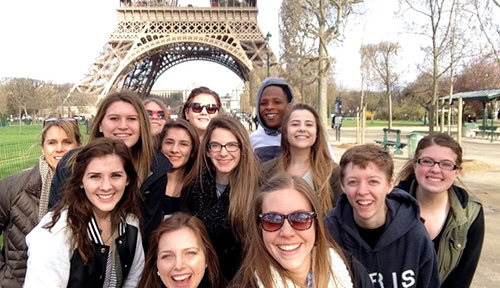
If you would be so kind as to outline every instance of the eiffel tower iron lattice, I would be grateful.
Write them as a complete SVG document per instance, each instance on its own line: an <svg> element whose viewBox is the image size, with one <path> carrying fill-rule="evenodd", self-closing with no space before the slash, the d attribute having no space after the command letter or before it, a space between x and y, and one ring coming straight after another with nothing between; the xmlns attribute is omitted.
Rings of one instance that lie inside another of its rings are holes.
<svg viewBox="0 0 500 288"><path fill-rule="evenodd" d="M250 72L256 66L264 66L277 61L257 23L257 0L218 0L211 1L213 7L178 7L176 1L154 0L152 1L124 1L117 10L118 24L84 78L74 86L69 95L76 92L98 96L99 100L110 91L125 88L137 91L143 97L148 95L154 84L164 72L174 66L188 61L199 60L211 61L227 67L244 81L248 81Z"/></svg>

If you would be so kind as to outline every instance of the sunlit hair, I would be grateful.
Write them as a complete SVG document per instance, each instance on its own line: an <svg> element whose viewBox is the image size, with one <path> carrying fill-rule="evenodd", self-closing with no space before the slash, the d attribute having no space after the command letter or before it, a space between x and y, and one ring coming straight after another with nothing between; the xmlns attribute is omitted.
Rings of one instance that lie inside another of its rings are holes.
<svg viewBox="0 0 500 288"><path fill-rule="evenodd" d="M288 279L294 282L297 287L305 287L305 283L303 283L297 279L288 271L283 268L273 257L266 247L263 238L262 230L258 216L262 211L262 207L265 197L274 192L286 189L293 189L306 197L316 214L316 218L314 219L315 239L315 252L313 255L312 271L314 287L328 287L329 279L332 278L336 281L336 277L332 270L329 249L332 248L340 255L347 267L349 266L345 257L341 249L331 237L325 228L323 220L325 213L319 199L302 177L292 176L284 172L280 172L272 177L261 189L261 191L253 200L247 236L249 240L247 243L247 252L242 265L235 278L237 282L242 278L242 283L236 283L239 287L257 287L256 282L256 275L260 280L264 287L273 287L273 277L270 267L274 268L280 276L283 283Z"/></svg>
<svg viewBox="0 0 500 288"><path fill-rule="evenodd" d="M139 205L141 198L137 183L137 176L128 147L122 141L105 138L100 138L90 142L77 152L75 156L71 158L69 164L72 171L64 187L62 200L55 207L51 222L43 227L48 229L53 228L59 219L63 210L67 209L67 224L72 233L72 238L73 248L77 250L85 264L92 257L94 250L91 240L88 234L88 225L94 212L94 207L88 198L83 188L81 188L83 178L86 170L89 164L92 160L110 155L117 155L121 160L129 182L125 189L122 197L115 207L111 212L111 217L112 231L114 231L119 223L121 218L125 218L129 213L140 218L141 214Z"/></svg>
<svg viewBox="0 0 500 288"><path fill-rule="evenodd" d="M213 96L216 101L216 103L219 108L219 115L221 114L222 110L222 106L219 95L215 92L208 88L203 86L200 86L200 87L193 89L190 93L183 106L181 116L182 119L189 120L186 118L186 114L188 111L190 106L193 101L193 98L201 94L207 94Z"/></svg>
<svg viewBox="0 0 500 288"><path fill-rule="evenodd" d="M78 126L66 120L62 119L58 119L53 121L47 122L46 123L42 131L41 132L41 146L43 147L46 137L48 130L53 127L58 127L62 129L70 140L75 143L79 146L82 144L81 135L80 131Z"/></svg>
<svg viewBox="0 0 500 288"><path fill-rule="evenodd" d="M393 177L394 164L390 154L379 146L374 144L365 144L363 145L355 146L347 150L342 156L340 162L340 178L343 183L345 175L345 170L349 163L364 169L371 163L373 164L384 173L388 182L392 181Z"/></svg>
<svg viewBox="0 0 500 288"><path fill-rule="evenodd" d="M160 99L160 98L153 96L149 96L143 100L143 104L144 106L148 104L149 103L154 103L158 105L165 114L165 120L169 120L171 116L169 111L163 100Z"/></svg>
<svg viewBox="0 0 500 288"><path fill-rule="evenodd" d="M335 203L332 203L332 196L333 192L330 184L330 180L333 169L338 166L333 161L328 150L328 143L326 135L318 114L314 108L306 104L295 104L285 115L282 123L281 134L281 149L282 151L279 162L280 162L279 167L280 171L286 171L290 165L293 157L288 139L288 127L291 115L294 111L305 110L313 114L316 124L316 131L317 135L316 140L310 150L310 157L309 157L314 186L317 193L323 206L324 211L328 211L332 209Z"/></svg>
<svg viewBox="0 0 500 288"><path fill-rule="evenodd" d="M413 159L409 160L403 167L397 177L396 182L407 180L415 177L415 173L414 166L416 162L420 157L423 150L434 145L445 147L451 149L456 156L456 165L461 167L463 162L463 152L461 147L459 143L454 140L451 136L441 133L436 134L431 134L426 136L420 140L417 146Z"/></svg>
<svg viewBox="0 0 500 288"><path fill-rule="evenodd" d="M211 120L201 143L196 162L193 170L188 176L185 187L182 191L189 191L188 186L196 180L198 180L203 183L202 178L205 171L209 172L214 179L216 176L216 169L209 157L208 144L215 129L224 129L232 133L240 144L240 161L229 175L229 179L230 195L228 216L233 230L237 238L243 241L246 234L246 230L245 226L248 221L248 213L250 209L249 205L259 188L260 180L260 169L258 165L258 161L253 152L248 133L242 124L236 119L226 115L221 115Z"/></svg>
<svg viewBox="0 0 500 288"><path fill-rule="evenodd" d="M152 137L150 126L150 122L145 109L138 94L135 92L127 90L123 90L118 92L114 92L105 97L99 105L88 141L91 142L100 137L104 137L103 133L99 131L99 128L109 106L115 102L121 101L131 104L135 109L137 113L140 127L140 136L137 142L131 147L132 161L137 172L139 181L139 185L141 185L147 177L151 167L154 148L154 141Z"/></svg>
<svg viewBox="0 0 500 288"><path fill-rule="evenodd" d="M160 278L157 274L158 269L157 266L159 243L161 236L167 233L175 231L184 228L188 228L194 233L201 248L205 256L207 268L205 274L211 286L209 287L221 287L223 277L220 270L217 256L209 237L207 230L201 220L189 214L182 212L175 212L166 220L161 222L152 234L150 241L149 248L146 257L144 270L139 285L140 288L159 288L163 286ZM176 239L176 241L183 241L183 239Z"/></svg>
<svg viewBox="0 0 500 288"><path fill-rule="evenodd" d="M184 167L185 174L183 175L186 176L190 170L191 171L196 160L198 154L199 148L200 143L198 135L193 125L187 121L179 118L174 120L168 120L165 125L159 137L160 141L157 148L157 149L161 151L163 142L168 134L168 131L173 128L183 129L188 134L191 141L192 148L190 153L190 157Z"/></svg>

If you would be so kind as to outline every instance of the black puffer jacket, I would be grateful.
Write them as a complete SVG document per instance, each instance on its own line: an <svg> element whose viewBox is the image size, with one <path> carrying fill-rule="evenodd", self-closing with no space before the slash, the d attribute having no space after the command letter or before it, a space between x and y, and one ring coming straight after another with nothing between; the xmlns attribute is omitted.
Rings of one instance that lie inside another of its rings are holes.
<svg viewBox="0 0 500 288"><path fill-rule="evenodd" d="M4 246L0 254L0 286L6 288L11 288L22 287L25 278L27 258L27 248L25 240L26 235L37 225L38 221L39 200L41 191L42 184L39 167L39 163L33 168L0 180L0 231L3 235Z"/></svg>

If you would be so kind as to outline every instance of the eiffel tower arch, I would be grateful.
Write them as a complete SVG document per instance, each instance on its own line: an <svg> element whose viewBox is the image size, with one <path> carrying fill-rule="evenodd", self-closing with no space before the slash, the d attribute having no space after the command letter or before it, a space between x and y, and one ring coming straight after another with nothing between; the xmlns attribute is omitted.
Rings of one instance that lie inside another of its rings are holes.
<svg viewBox="0 0 500 288"><path fill-rule="evenodd" d="M207 0L207 3L212 3L212 7L179 7L176 0L126 1L117 10L118 24L84 78L74 86L69 95L76 92L98 96L99 100L113 90L125 88L137 91L143 97L147 96L154 84L163 73L174 66L188 61L203 60L217 63L228 68L245 82L249 81L251 71L257 66L264 66L277 61L257 23L257 0Z"/></svg>

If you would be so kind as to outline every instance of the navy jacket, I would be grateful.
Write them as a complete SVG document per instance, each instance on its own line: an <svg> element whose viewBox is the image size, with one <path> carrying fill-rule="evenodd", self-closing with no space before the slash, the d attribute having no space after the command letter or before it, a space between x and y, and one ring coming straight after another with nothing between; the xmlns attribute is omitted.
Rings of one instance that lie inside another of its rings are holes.
<svg viewBox="0 0 500 288"><path fill-rule="evenodd" d="M330 233L339 245L350 253L365 266L375 287L385 288L416 287L428 288L439 287L440 283L434 249L423 224L420 220L420 214L418 204L414 198L402 190L394 189L387 197L386 202L388 210L384 231L374 248L370 247L360 236L353 218L353 209L345 194L341 195L335 208L329 212L325 219L325 223Z"/></svg>

